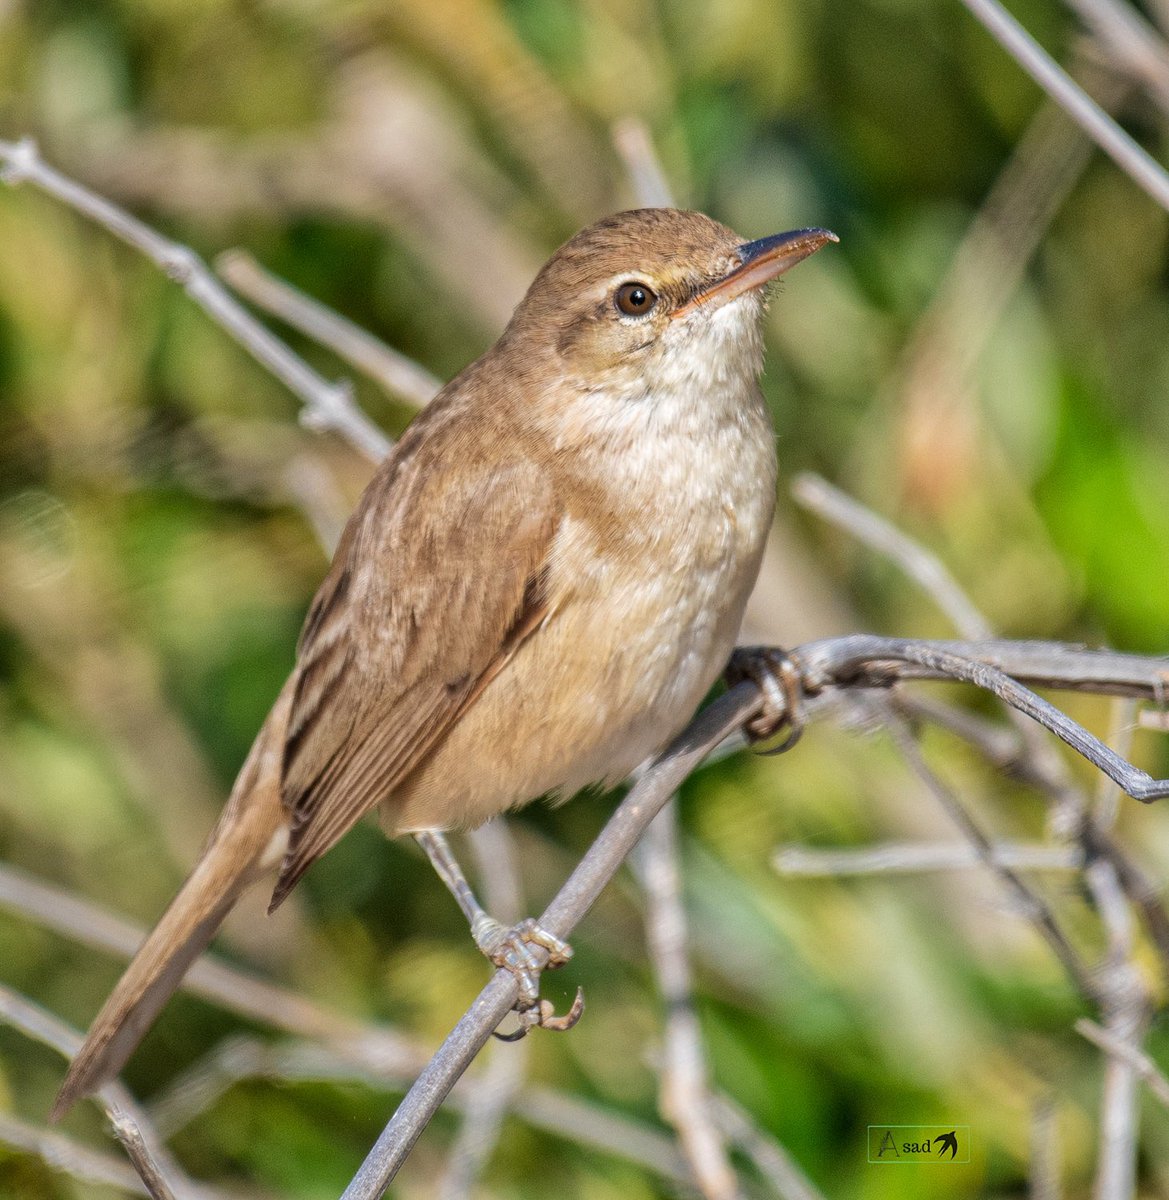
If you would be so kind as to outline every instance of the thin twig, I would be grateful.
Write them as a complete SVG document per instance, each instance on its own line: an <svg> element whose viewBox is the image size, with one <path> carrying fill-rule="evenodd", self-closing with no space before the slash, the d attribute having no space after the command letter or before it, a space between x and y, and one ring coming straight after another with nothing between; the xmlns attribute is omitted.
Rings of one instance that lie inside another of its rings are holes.
<svg viewBox="0 0 1169 1200"><path fill-rule="evenodd" d="M489 1162L499 1138L505 1118L523 1086L529 1048L525 1040L515 1044L495 1043L490 1049L487 1065L475 1082L475 1087L465 1104L462 1123L451 1146L444 1172L435 1191L441 1200L462 1200L470 1196ZM504 818L497 818L470 832L469 838L477 864L482 898L488 912L505 924L519 919L523 903L513 841Z"/></svg>
<svg viewBox="0 0 1169 1200"><path fill-rule="evenodd" d="M1169 211L1169 174L1087 95L996 0L961 0L967 8L1016 61L1089 135L1146 193L1165 209Z"/></svg>
<svg viewBox="0 0 1169 1200"><path fill-rule="evenodd" d="M1031 1121L1029 1193L1029 1200L1061 1200L1062 1192L1060 1181L1060 1157L1057 1110L1053 1097L1049 1094L1041 1097L1035 1105Z"/></svg>
<svg viewBox="0 0 1169 1200"><path fill-rule="evenodd" d="M59 1133L29 1124L0 1111L0 1144L23 1153L36 1156L52 1169L67 1175L83 1185L109 1187L146 1196L150 1194L140 1176L123 1161L83 1145Z"/></svg>
<svg viewBox="0 0 1169 1200"><path fill-rule="evenodd" d="M661 1114L675 1127L698 1188L707 1200L729 1200L739 1194L738 1182L726 1151L721 1130L713 1119L708 1068L697 1015L693 1006L691 968L687 954L688 931L682 894L678 844L676 800L668 803L650 825L642 839L636 859L639 878L646 897L646 940L665 1015L660 1097Z"/></svg>
<svg viewBox="0 0 1169 1200"><path fill-rule="evenodd" d="M195 1197L200 1190L184 1174L165 1148L144 1114L124 1086L115 1081L102 1086L97 1096L118 1138L126 1148L133 1164L153 1200L173 1200L177 1197ZM0 1020L70 1059L82 1045L82 1036L59 1019L11 989L0 984Z"/></svg>
<svg viewBox="0 0 1169 1200"><path fill-rule="evenodd" d="M1094 1022L1086 1018L1080 1018L1073 1024L1076 1031L1108 1054L1126 1062L1144 1079L1152 1094L1162 1106L1169 1108L1169 1079L1148 1054L1118 1039Z"/></svg>
<svg viewBox="0 0 1169 1200"><path fill-rule="evenodd" d="M790 490L796 502L826 520L846 530L864 544L890 558L937 603L961 637L971 640L989 639L994 631L969 599L940 559L905 534L890 522L814 473L802 471L793 478Z"/></svg>
<svg viewBox="0 0 1169 1200"><path fill-rule="evenodd" d="M342 360L380 385L387 393L416 407L424 407L442 387L442 382L419 364L346 318L265 269L245 250L233 249L217 257L214 262L217 273L240 294L263 310L336 353Z"/></svg>
<svg viewBox="0 0 1169 1200"><path fill-rule="evenodd" d="M800 647L790 655L801 674L803 690L815 694L830 685L886 686L900 678L952 678L985 689L1043 726L1120 785L1129 796L1146 803L1169 795L1169 780L1156 780L1130 763L1020 681L1040 686L1062 687L1161 700L1165 684L1163 660L1145 659L1141 667L1139 657L1081 650L1057 643L1006 643L995 640L971 643L936 642L856 635L847 638L825 639ZM1085 675L1074 676L1064 673L1074 661L1085 668ZM1135 686L1135 675L1146 673L1144 686Z"/></svg>
<svg viewBox="0 0 1169 1200"><path fill-rule="evenodd" d="M114 1106L108 1111L112 1132L124 1150L153 1200L177 1200L176 1193L154 1159L138 1124L121 1108Z"/></svg>
<svg viewBox="0 0 1169 1200"><path fill-rule="evenodd" d="M237 969L210 953L193 963L180 987L222 1008L255 1021L306 1038L322 1040L340 1054L406 1076L418 1070L425 1057L417 1044L392 1029L372 1026L318 1004L308 998ZM0 906L88 946L108 951L124 959L133 956L147 932L140 926L68 891L52 886L8 864L0 863Z"/></svg>
<svg viewBox="0 0 1169 1200"><path fill-rule="evenodd" d="M145 255L177 283L211 318L302 400L301 421L311 428L335 430L375 462L385 456L391 443L356 407L348 381L329 382L269 331L223 288L203 261L189 248L166 238L118 206L50 167L40 156L35 142L27 137L15 142L0 141L0 180L12 186L29 183L75 209Z"/></svg>
<svg viewBox="0 0 1169 1200"><path fill-rule="evenodd" d="M866 545L889 558L938 605L962 638L976 640L992 637L992 627L939 558L882 517L813 473L798 474L791 490L795 498ZM1069 783L1067 770L1038 727L1019 712L1007 706L1008 721L1019 731L1019 745L1011 766L1012 772L1033 782L1051 796L1059 808L1083 808L1082 800ZM969 736L973 729L969 718L962 736ZM899 704L896 695L890 703Z"/></svg>
<svg viewBox="0 0 1169 1200"><path fill-rule="evenodd" d="M148 1110L154 1127L168 1138L187 1126L239 1082L255 1078L283 1083L307 1082L358 1083L379 1091L396 1091L410 1076L344 1058L317 1042L294 1041L271 1043L252 1036L232 1036L224 1039L153 1101ZM631 1162L674 1183L690 1183L691 1174L672 1140L653 1126L552 1088L527 1085L513 1099L510 1110L529 1127ZM471 1104L482 1077L465 1077L459 1082L447 1102L457 1111L465 1111Z"/></svg>
<svg viewBox="0 0 1169 1200"><path fill-rule="evenodd" d="M1152 1007L1139 970L1133 959L1134 933L1130 910L1113 865L1104 859L1091 862L1085 873L1085 881L1106 932L1109 943L1104 961L1094 973L1104 1028L1113 1040L1139 1055ZM1110 1055L1106 1061L1100 1104L1100 1141L1093 1200L1126 1200L1135 1194L1137 1149L1139 1126L1139 1071L1129 1059Z"/></svg>
<svg viewBox="0 0 1169 1200"><path fill-rule="evenodd" d="M713 1116L707 1057L692 994L692 975L688 953L689 938L681 884L676 801L669 802L650 825L641 843L639 879L646 897L646 941L666 1016L660 1094L661 1113L675 1128L699 1189L707 1200L731 1200L739 1194L738 1181L725 1146L723 1134ZM657 157L648 126L632 116L616 123L612 129L613 143L624 163L637 204L649 207L673 207L675 203L669 183Z"/></svg>
<svg viewBox="0 0 1169 1200"><path fill-rule="evenodd" d="M812 696L834 687L885 687L900 677L959 679L985 688L1039 720L1139 798L1150 798L1162 785L1128 763L1011 676L1036 684L1161 699L1165 686L1165 662L1154 658L1075 649L1056 643L992 641L980 642L921 642L861 635L807 643L789 655L801 674L804 691ZM702 711L657 762L637 782L538 922L555 937L567 938L618 869L621 862L678 785L728 733L758 713L762 702L757 686L743 682ZM518 983L508 971L498 970L420 1075L345 1192L345 1200L364 1200L381 1195L451 1088L516 1001ZM544 951L534 949L538 961L547 961Z"/></svg>
<svg viewBox="0 0 1169 1200"><path fill-rule="evenodd" d="M1169 114L1169 49L1160 35L1133 7L1114 0L1064 0L1079 16L1111 63L1147 91L1165 113Z"/></svg>
<svg viewBox="0 0 1169 1200"><path fill-rule="evenodd" d="M913 771L939 802L975 849L983 863L998 877L1019 902L1022 913L1035 927L1064 967L1081 994L1090 999L1097 999L1096 985L1080 955L1060 926L1047 903L1013 868L996 859L993 842L981 828L954 791L946 785L926 763L919 746L903 720L887 713L886 726L896 746Z"/></svg>
<svg viewBox="0 0 1169 1200"><path fill-rule="evenodd" d="M611 133L613 143L622 159L636 203L644 207L670 208L675 206L672 191L655 153L651 136L645 123L638 118L626 117L614 123Z"/></svg>
<svg viewBox="0 0 1169 1200"><path fill-rule="evenodd" d="M778 848L773 857L773 866L781 875L807 877L836 877L964 870L989 865L997 869L1059 871L1082 869L1086 857L1080 847L1034 843L995 841L990 844L989 863L974 846L964 843L893 842L852 849L821 850L795 844Z"/></svg>
<svg viewBox="0 0 1169 1200"><path fill-rule="evenodd" d="M715 1118L723 1132L754 1164L781 1200L824 1200L822 1193L814 1186L781 1143L759 1128L739 1105L724 1094L717 1093L711 1098Z"/></svg>
<svg viewBox="0 0 1169 1200"><path fill-rule="evenodd" d="M474 1087L463 1108L463 1121L451 1146L444 1171L434 1193L442 1200L464 1200L471 1196L497 1145L504 1120L522 1087L528 1055L528 1046L521 1042L513 1045L501 1043L494 1047L486 1067L476 1078Z"/></svg>

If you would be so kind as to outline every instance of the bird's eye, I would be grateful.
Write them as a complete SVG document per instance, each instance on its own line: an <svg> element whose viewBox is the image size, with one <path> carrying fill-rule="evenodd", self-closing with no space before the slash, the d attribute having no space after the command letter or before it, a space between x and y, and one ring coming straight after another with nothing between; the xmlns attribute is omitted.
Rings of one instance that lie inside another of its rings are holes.
<svg viewBox="0 0 1169 1200"><path fill-rule="evenodd" d="M657 303L658 297L654 291L644 284L637 282L629 282L620 286L615 295L615 302L619 311L626 316L643 316L650 312Z"/></svg>

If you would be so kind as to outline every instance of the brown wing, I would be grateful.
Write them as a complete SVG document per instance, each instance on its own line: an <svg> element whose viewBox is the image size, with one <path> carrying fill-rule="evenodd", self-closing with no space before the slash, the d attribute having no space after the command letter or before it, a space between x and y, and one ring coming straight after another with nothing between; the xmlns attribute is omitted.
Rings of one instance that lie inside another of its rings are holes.
<svg viewBox="0 0 1169 1200"><path fill-rule="evenodd" d="M547 608L547 559L559 517L543 469L525 459L500 465L484 449L438 431L423 438L404 440L374 479L346 530L331 569L310 610L302 637L284 760L283 798L291 814L290 843L272 899L273 908L283 900L307 868L416 766L544 618Z"/></svg>

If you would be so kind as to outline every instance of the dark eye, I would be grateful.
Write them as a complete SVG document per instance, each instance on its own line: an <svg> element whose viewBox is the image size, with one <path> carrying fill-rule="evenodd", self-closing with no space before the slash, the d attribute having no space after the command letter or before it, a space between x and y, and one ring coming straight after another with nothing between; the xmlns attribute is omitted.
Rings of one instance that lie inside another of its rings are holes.
<svg viewBox="0 0 1169 1200"><path fill-rule="evenodd" d="M628 316L642 316L650 312L657 303L658 297L656 293L643 283L631 282L620 286L615 295L616 306L621 313Z"/></svg>

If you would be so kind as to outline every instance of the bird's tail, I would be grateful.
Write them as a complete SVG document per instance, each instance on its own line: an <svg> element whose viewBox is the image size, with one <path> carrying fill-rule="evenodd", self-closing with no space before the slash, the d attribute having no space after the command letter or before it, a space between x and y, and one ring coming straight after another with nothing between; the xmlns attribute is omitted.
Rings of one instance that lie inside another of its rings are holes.
<svg viewBox="0 0 1169 1200"><path fill-rule="evenodd" d="M287 822L280 795L280 766L291 686L285 689L256 740L233 789L231 797L196 866L154 929L149 933L93 1023L70 1067L49 1118L58 1121L79 1098L95 1091L118 1074L196 958L202 953L241 894L282 860L287 838Z"/></svg>

